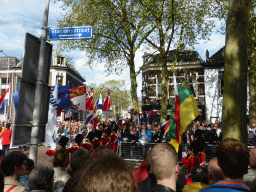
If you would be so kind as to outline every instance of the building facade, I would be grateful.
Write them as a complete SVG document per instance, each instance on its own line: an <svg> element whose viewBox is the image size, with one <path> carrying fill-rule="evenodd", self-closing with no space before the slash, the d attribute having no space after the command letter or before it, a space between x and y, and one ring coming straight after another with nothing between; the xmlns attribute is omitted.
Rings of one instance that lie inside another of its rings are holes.
<svg viewBox="0 0 256 192"><path fill-rule="evenodd" d="M175 69L175 73L178 84L182 82L186 77L189 82L194 93L195 99L198 105L200 113L200 119L204 119L205 113L205 96L204 73L204 62L200 56L197 51L186 50L182 49L179 54ZM142 111L161 111L161 93L162 89L161 85L162 77L161 66L158 62L159 54L151 56L144 54L143 58L144 62L141 68L142 72L142 93L143 99ZM168 106L168 111L170 111L171 107L174 102L175 98L173 83L173 77L169 77L168 82L167 90ZM176 50L172 50L168 52L167 61L168 70L170 70L175 56Z"/></svg>
<svg viewBox="0 0 256 192"><path fill-rule="evenodd" d="M224 63L225 47L222 47L222 48L210 57L206 57L205 67L204 70L205 93L206 112L205 117L207 121L211 123L215 122L216 119L217 120L221 123L222 111L223 97L224 81ZM249 80L247 80L247 115L249 115Z"/></svg>
<svg viewBox="0 0 256 192"><path fill-rule="evenodd" d="M179 85L186 77L189 82L195 97L200 113L196 120L207 120L209 124L217 120L221 123L223 98L224 78L224 54L225 46L210 57L207 49L206 54L206 62L202 60L198 53L195 51L184 50L180 51L177 63L175 69L175 74ZM144 54L144 64L141 68L142 72L142 97L143 102L142 107L142 111L161 111L161 80L162 82L161 66L157 64L158 54L151 56ZM168 112L170 110L175 98L174 96L173 77L169 77L167 90L168 106ZM171 68L176 49L168 52L168 69ZM249 115L249 81L247 81L247 115ZM151 123L149 119L147 123Z"/></svg>

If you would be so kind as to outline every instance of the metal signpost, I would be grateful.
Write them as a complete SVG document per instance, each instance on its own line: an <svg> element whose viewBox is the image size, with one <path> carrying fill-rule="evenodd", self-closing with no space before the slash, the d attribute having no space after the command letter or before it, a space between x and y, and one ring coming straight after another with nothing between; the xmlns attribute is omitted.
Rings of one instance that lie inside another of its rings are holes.
<svg viewBox="0 0 256 192"><path fill-rule="evenodd" d="M38 60L37 72L35 76L36 86L35 84L34 101L34 106L32 106L30 110L33 111L33 115L31 134L31 144L29 156L30 159L34 160L36 165L37 160L37 156L40 131L39 127L42 122L41 117L45 112L41 109L43 108L41 104L44 100L47 105L50 102L43 99L46 96L44 95L45 91L44 87L47 87L49 78L50 60L51 56L47 57L48 52L49 54L49 48L47 48L47 44L49 44L46 40L66 40L93 39L93 30L92 26L69 27L51 28L47 28L48 24L49 8L50 0L45 0L45 6L43 23L42 32L41 42L35 42L41 44L36 47L40 49L38 52L35 56L38 57L34 62L28 62L28 64L34 64ZM33 47L30 42L28 46L33 52L35 46ZM50 46L50 54L52 50L52 46ZM31 54L29 50L26 54ZM24 110L23 106L20 110ZM26 56L23 60L25 61ZM45 122L42 124L45 125Z"/></svg>
<svg viewBox="0 0 256 192"><path fill-rule="evenodd" d="M49 40L66 40L83 39L89 39L93 38L93 30L92 26L81 26L79 27L71 27L53 28L49 28L49 32L48 37Z"/></svg>

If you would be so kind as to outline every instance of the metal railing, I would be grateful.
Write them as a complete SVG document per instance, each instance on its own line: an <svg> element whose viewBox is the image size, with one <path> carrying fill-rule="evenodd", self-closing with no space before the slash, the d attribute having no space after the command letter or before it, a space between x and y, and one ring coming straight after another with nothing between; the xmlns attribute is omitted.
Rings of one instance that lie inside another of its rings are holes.
<svg viewBox="0 0 256 192"><path fill-rule="evenodd" d="M134 143L128 142L120 142L118 146L118 152L119 156L126 160L137 161L141 161L145 159L147 152L153 148L157 143L149 142L142 143L138 142ZM207 144L206 142L206 147L204 148L205 158L205 163L208 164L211 159L215 157L216 157L216 149L218 144ZM181 159L182 159L189 148L189 146L190 145L182 143L184 144L180 144L179 148L178 157L178 162L181 163ZM250 150L255 146L248 146L248 149Z"/></svg>

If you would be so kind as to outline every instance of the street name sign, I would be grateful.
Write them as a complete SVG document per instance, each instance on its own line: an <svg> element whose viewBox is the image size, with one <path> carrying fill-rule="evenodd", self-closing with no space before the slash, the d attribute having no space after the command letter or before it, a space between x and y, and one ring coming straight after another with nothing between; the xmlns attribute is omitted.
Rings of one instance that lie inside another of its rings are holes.
<svg viewBox="0 0 256 192"><path fill-rule="evenodd" d="M49 40L65 40L82 39L92 39L93 37L93 30L92 26L80 26L78 27L69 27L53 28L49 28L49 32L48 37Z"/></svg>

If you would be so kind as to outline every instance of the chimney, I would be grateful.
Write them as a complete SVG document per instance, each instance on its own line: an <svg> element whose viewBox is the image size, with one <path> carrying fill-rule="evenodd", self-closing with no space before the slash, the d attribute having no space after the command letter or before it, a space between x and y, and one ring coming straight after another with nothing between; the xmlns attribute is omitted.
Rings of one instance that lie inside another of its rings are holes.
<svg viewBox="0 0 256 192"><path fill-rule="evenodd" d="M210 51L206 50L206 61L210 60L209 59L209 52Z"/></svg>
<svg viewBox="0 0 256 192"><path fill-rule="evenodd" d="M180 46L180 51L184 51L185 47L184 43L183 42Z"/></svg>

